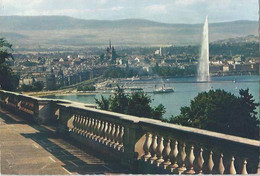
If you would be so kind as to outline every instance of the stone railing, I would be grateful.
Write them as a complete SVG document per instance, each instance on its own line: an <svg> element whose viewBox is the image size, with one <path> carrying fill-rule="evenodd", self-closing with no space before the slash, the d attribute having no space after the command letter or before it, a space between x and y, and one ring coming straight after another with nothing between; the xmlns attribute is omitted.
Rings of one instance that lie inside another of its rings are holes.
<svg viewBox="0 0 260 176"><path fill-rule="evenodd" d="M19 115L23 115L25 117L29 120L35 121L38 123L45 123L54 120L56 120L55 113L57 109L57 103L72 104L73 102L65 100L58 100L42 98L35 97L29 96L24 95L12 92L0 90L0 106L14 113L19 113ZM84 104L84 106L96 108L96 106L94 105ZM76 104L81 104L79 103L73 103Z"/></svg>
<svg viewBox="0 0 260 176"><path fill-rule="evenodd" d="M88 105L67 101L35 98L4 91L0 91L0 105L4 108L33 118L36 122L47 123L49 118L54 118L57 122L56 131L60 136L75 140L97 151L106 157L110 157L127 166L137 173L148 174L146 173L155 174L218 174L255 174L259 173L258 165L259 161L259 141L234 136L203 130L171 124L149 119L120 114L96 109Z"/></svg>
<svg viewBox="0 0 260 176"><path fill-rule="evenodd" d="M139 122L139 126L145 134L145 141L143 147L145 153L142 157L142 159L144 166L153 165L160 168L173 173L184 174L238 174L257 173L257 171L259 160L259 141L239 137L203 130L155 121L149 120L151 121L145 121ZM155 171L159 169L155 169Z"/></svg>

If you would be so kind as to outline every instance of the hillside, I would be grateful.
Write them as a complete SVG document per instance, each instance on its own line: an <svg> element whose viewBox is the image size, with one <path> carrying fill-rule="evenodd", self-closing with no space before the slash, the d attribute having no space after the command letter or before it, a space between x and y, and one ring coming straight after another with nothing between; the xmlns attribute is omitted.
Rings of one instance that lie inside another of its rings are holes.
<svg viewBox="0 0 260 176"><path fill-rule="evenodd" d="M110 38L115 46L144 46L175 45L187 45L200 43L200 39L202 28L202 24L169 24L140 19L128 19L111 21L103 20L86 20L63 16L0 16L0 36L6 37L10 42L14 44L15 48L27 48L31 49L56 47L61 48L95 46L105 46ZM257 35L258 22L254 21L235 21L233 22L213 23L209 24L210 40L211 42L231 38L241 37L249 35Z"/></svg>

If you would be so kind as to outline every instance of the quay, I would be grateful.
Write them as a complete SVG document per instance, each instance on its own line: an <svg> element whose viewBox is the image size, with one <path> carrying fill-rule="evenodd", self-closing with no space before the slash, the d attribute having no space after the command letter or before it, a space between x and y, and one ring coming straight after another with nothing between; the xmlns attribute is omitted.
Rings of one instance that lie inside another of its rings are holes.
<svg viewBox="0 0 260 176"><path fill-rule="evenodd" d="M95 106L87 105L70 101L49 99L33 97L11 92L0 90L0 174L31 175L36 175L40 174L51 175L118 174L233 174L260 174L259 163L259 141L193 128L166 123L156 120L126 115L102 110L98 110Z"/></svg>

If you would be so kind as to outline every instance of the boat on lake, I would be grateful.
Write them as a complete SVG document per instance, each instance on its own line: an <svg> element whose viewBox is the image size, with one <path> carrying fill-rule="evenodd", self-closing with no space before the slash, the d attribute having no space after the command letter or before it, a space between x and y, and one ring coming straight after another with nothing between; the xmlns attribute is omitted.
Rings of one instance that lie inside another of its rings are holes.
<svg viewBox="0 0 260 176"><path fill-rule="evenodd" d="M130 90L133 91L143 91L143 88L137 87L131 87Z"/></svg>
<svg viewBox="0 0 260 176"><path fill-rule="evenodd" d="M166 88L164 84L160 89L154 90L153 93L156 94L168 93L172 93L175 91L171 88Z"/></svg>

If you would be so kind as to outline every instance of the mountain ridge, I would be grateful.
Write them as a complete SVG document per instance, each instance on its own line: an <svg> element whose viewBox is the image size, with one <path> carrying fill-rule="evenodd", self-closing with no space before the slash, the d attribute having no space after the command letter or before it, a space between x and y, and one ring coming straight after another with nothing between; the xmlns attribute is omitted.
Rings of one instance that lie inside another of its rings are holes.
<svg viewBox="0 0 260 176"><path fill-rule="evenodd" d="M35 47L35 45L46 46L48 45L53 46L59 45L60 46L101 46L106 45L108 40L111 39L115 45L132 46L141 46L145 45L149 46L160 45L187 45L200 43L202 28L203 24L162 23L145 19L132 18L128 19L110 20L90 20L82 19L66 16L0 16L0 36L5 37L12 43L20 48L22 44L26 47ZM209 23L210 42L231 38L240 37L250 35L257 35L258 23L257 21L244 20L236 20L238 21L211 23Z"/></svg>

